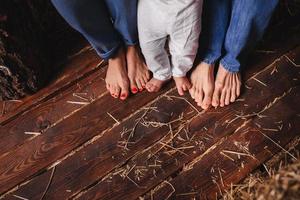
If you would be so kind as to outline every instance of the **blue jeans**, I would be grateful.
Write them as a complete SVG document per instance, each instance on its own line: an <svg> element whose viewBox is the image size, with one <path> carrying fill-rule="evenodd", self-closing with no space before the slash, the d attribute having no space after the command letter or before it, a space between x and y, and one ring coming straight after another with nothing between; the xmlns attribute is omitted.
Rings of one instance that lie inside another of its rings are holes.
<svg viewBox="0 0 300 200"><path fill-rule="evenodd" d="M71 26L82 34L89 42L101 57L106 60L112 57L122 45L133 45L138 42L137 25L137 0L51 0L58 11Z"/></svg>
<svg viewBox="0 0 300 200"><path fill-rule="evenodd" d="M208 0L204 1L203 14L203 26L200 38L200 56L201 60L209 64L213 64L218 60L220 60L220 64L226 69L231 72L238 72L240 69L242 59L247 49L258 41L263 35L264 31L266 28L273 12L279 0Z"/></svg>

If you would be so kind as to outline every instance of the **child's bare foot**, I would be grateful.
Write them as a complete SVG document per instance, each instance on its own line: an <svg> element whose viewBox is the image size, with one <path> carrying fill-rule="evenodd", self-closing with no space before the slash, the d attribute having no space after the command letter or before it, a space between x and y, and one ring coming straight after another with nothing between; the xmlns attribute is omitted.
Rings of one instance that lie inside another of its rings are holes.
<svg viewBox="0 0 300 200"><path fill-rule="evenodd" d="M214 66L210 64L204 63L206 62L201 62L194 70L191 75L191 79L192 87L189 91L192 98L197 102L198 106L201 106L201 108L206 110L210 107L212 100L213 91L214 87Z"/></svg>
<svg viewBox="0 0 300 200"><path fill-rule="evenodd" d="M128 77L130 81L130 86L132 93L137 93L138 91L142 91L145 88L146 84L150 78L150 74L148 70L146 65L143 60L139 49L138 46L129 46L128 45L126 54L128 73Z"/></svg>
<svg viewBox="0 0 300 200"><path fill-rule="evenodd" d="M236 72L231 72L227 71L220 63L216 78L215 85L215 89L213 95L212 105L215 107L219 106L223 107L224 105L228 105L231 103L229 102L234 102L240 94L241 82L241 80L240 73Z"/></svg>
<svg viewBox="0 0 300 200"><path fill-rule="evenodd" d="M174 81L175 81L178 92L179 95L182 96L184 95L184 92L189 90L192 86L190 82L187 77L183 76L185 77L173 77Z"/></svg>
<svg viewBox="0 0 300 200"><path fill-rule="evenodd" d="M120 98L121 100L125 100L128 96L129 90L128 92L129 84L129 83L126 70L126 64L125 53L123 49L120 49L115 57L108 60L108 67L105 80L107 89L114 98Z"/></svg>
<svg viewBox="0 0 300 200"><path fill-rule="evenodd" d="M164 81L153 78L148 82L146 84L146 88L148 92L158 92L160 90L164 83L168 81L169 80Z"/></svg>

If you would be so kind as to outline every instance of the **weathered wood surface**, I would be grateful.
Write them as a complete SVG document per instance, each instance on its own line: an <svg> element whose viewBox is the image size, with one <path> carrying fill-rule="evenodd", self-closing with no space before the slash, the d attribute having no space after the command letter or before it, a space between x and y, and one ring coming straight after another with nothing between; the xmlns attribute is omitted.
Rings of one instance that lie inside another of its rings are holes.
<svg viewBox="0 0 300 200"><path fill-rule="evenodd" d="M99 69L105 65L102 60L98 57L94 51L93 52L88 46L85 51L69 59L64 63L60 64L62 69L60 73L54 81L37 93L33 95L18 101L5 101L0 103L1 107L0 120L0 126L5 124L11 120L15 119L17 116L30 111L30 109L42 102L47 100L57 95L64 90L86 76L94 72Z"/></svg>
<svg viewBox="0 0 300 200"><path fill-rule="evenodd" d="M94 136L104 130L106 126L91 122L83 125L91 129L81 129L77 132L78 126L72 125L71 119L77 119L83 116L94 121L103 117L101 113L86 115L87 111L83 112L84 108L74 115L60 123L50 132L45 131L45 137L34 143L30 143L27 147L38 144L34 149L40 149L39 153L42 164L29 164L19 171L19 175L15 178L4 173L8 178L2 176L4 182L16 184L23 181L19 178L20 175L24 179L25 175L41 173L11 195L24 196L29 199L39 199L44 192L53 169L55 169L50 188L48 189L45 197L51 199L62 199L77 196L83 199L94 199L121 198L130 199L138 197L170 177L175 176L188 164L214 146L223 143L225 138L235 134L236 129L245 123L243 117L235 119L236 114L247 116L252 119L271 102L292 87L299 85L299 68L295 67L290 61L297 62L300 54L298 48L290 52L287 56L283 56L265 69L257 71L255 76L249 77L246 83L248 88L238 102L231 106L216 110L212 109L196 117L200 112L188 103L193 101L188 97L182 99L178 98L175 91L171 91L147 106L150 112L143 116L146 110L141 110L118 125L108 116L105 123L116 124L115 128L104 132L75 151L69 153L66 157L55 164L55 168L46 168L64 154L59 153L57 147L50 147L65 145L64 152L72 151L69 142L77 139L76 144L82 144L82 138L78 138L79 134L87 140L85 136L79 133L85 130ZM38 153L28 151L24 153L24 146L21 146L19 163L29 163L28 158L33 158ZM108 96L88 106L94 108L99 107L100 103L108 102L110 97ZM0 161L10 163L16 161L6 154ZM128 139L131 131L137 122L144 122L136 127L133 137ZM114 116L123 116L119 112L110 112ZM42 151L47 141L49 146L46 151ZM120 106L119 110L125 111L121 104L117 104L115 108ZM140 107L133 98L131 104ZM68 143L64 142L58 143L64 138L68 138ZM137 101L141 101L145 96L140 95ZM175 120L171 125L172 132L170 132L169 122ZM54 131L64 130L54 136ZM18 149L10 154L17 155ZM11 189L5 185L0 188ZM128 141L127 151L124 146ZM183 129L179 129L182 125L186 125ZM40 142L43 146L38 148ZM54 152L54 156L48 152ZM93 133L99 129L97 134ZM142 116L142 120L137 120Z"/></svg>
<svg viewBox="0 0 300 200"><path fill-rule="evenodd" d="M204 113L190 122L178 133L177 137L172 139L168 138L164 139L134 158L124 166L115 170L90 190L83 194L82 199L117 199L122 198L129 199L133 199L137 198L149 189L170 176L176 176L181 169L186 168L186 164L190 162L198 156L203 156L208 151L218 145L219 142L224 140L242 126L245 121L243 118L251 119L258 115L263 115L263 111L271 105L268 104L278 100L277 98L286 93L292 88L300 84L300 80L288 81L299 77L300 70L283 58L281 60L258 73L247 81L247 85L251 88L242 96L240 101L224 109L220 109L218 113L211 111ZM131 171L124 177L119 172L126 169ZM159 163L156 169L155 174L152 167L153 163ZM275 67L278 71L276 74L270 75ZM257 80L263 80L267 87L258 82ZM166 199L159 195L159 199ZM186 179L187 183L190 180Z"/></svg>
<svg viewBox="0 0 300 200"><path fill-rule="evenodd" d="M43 134L47 130L74 114L85 106L86 106L100 98L102 96L106 94L106 88L104 79L105 75L105 66L100 70L99 70L69 87L68 90L64 90L58 95L38 105L29 112L19 116L16 120L11 121L2 126L0 130L0 136L2 139L0 142L0 157L4 156L8 152L16 148L27 141L32 139L38 135Z"/></svg>
<svg viewBox="0 0 300 200"><path fill-rule="evenodd" d="M3 192L23 181L35 174L39 173L44 170L48 166L54 163L58 160L86 142L101 133L118 123L110 116L115 116L116 120L122 121L122 119L128 117L138 109L154 99L160 94L168 90L168 86L159 93L156 93L145 96L140 95L136 95L129 101L123 102L116 100L112 101L111 96L107 93L99 99L84 107L69 117L43 132L40 136L32 139L20 146L0 157L0 191Z"/></svg>
<svg viewBox="0 0 300 200"><path fill-rule="evenodd" d="M158 94L143 93L131 96L129 100L123 102L111 98L104 86L105 65L92 51L88 50L70 58L66 68L57 81L35 95L25 98L21 103L9 102L4 107L8 112L0 117L0 195L6 199L15 199L19 197L30 199L63 199L71 198L88 199L135 199L141 197L148 199L184 199L194 197L213 198L233 183L237 182L276 153L280 149L271 139L283 146L299 135L299 108L298 104L300 81L300 42L297 33L287 31L288 40L278 33L270 36L254 54L244 76L246 86L242 95L237 102L227 107L202 111L189 96L179 97L173 84L169 84ZM239 144L247 147L249 152L244 149L240 158L227 152L241 150ZM35 137L33 133L41 133Z"/></svg>
<svg viewBox="0 0 300 200"><path fill-rule="evenodd" d="M264 117L256 117L250 120L245 119L246 124L224 140L221 143L206 151L204 155L196 158L194 162L190 163L173 179L171 178L149 192L144 199L186 199L194 197L198 199L215 199L223 194L225 189L230 190L231 185L237 183L248 175L252 171L278 152L296 137L300 137L299 131L300 127L300 107L298 104L300 96L300 86L298 85L285 92L277 101L272 102L274 104L260 114Z"/></svg>
<svg viewBox="0 0 300 200"><path fill-rule="evenodd" d="M92 55L79 54L76 59L72 58L70 62L66 64L62 64L59 68L64 69L56 79L63 82L58 85L57 81L53 82L36 94L21 100L22 101L0 101L0 125L4 124L11 119L15 119L19 115L41 102L50 98L58 94L58 91L65 88L69 85L68 83L73 83L80 79L80 74L88 73L94 69L92 66L86 67L94 62L101 62L94 52L86 52ZM298 23L294 18L284 20L270 28L269 32L265 36L263 42L259 45L257 50L252 53L256 60L249 60L249 65L252 66L259 62L261 67L268 65L282 54L292 49L300 44ZM58 42L59 45L66 44L63 42ZM284 29L286 34L280 33ZM86 69L86 71L80 71L80 69ZM60 40L56 38L52 40ZM86 60L82 58L86 56ZM55 35L59 36L61 33ZM248 69L246 73L249 73ZM58 49L63 49L62 47ZM268 57L268 59L264 58Z"/></svg>

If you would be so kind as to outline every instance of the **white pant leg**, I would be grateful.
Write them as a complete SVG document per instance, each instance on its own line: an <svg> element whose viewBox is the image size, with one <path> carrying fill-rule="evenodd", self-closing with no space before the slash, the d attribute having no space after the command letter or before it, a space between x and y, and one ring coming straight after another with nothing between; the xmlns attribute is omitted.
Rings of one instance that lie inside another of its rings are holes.
<svg viewBox="0 0 300 200"><path fill-rule="evenodd" d="M139 0L138 5L138 28L140 45L148 67L153 74L153 77L159 80L165 80L170 79L172 75L170 61L167 53L164 47L165 47L166 40L168 35L167 31L167 27L169 22L168 15L166 15L166 9L161 7L163 3L159 0Z"/></svg>
<svg viewBox="0 0 300 200"><path fill-rule="evenodd" d="M170 49L172 64L172 75L176 77L181 77L185 76L188 71L192 68L198 50L199 42L199 37L201 30L201 22L202 8L203 0L181 0L181 4L182 3L186 4L181 8L179 9L170 31L170 41L169 45Z"/></svg>

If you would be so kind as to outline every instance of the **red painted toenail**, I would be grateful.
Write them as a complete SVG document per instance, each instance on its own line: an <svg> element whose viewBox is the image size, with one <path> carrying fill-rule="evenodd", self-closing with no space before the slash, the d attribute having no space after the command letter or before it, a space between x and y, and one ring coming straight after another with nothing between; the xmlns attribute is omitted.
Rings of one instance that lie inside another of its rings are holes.
<svg viewBox="0 0 300 200"><path fill-rule="evenodd" d="M138 92L137 88L132 88L132 92L134 93Z"/></svg>
<svg viewBox="0 0 300 200"><path fill-rule="evenodd" d="M121 97L126 97L128 95L125 94L121 94Z"/></svg>

